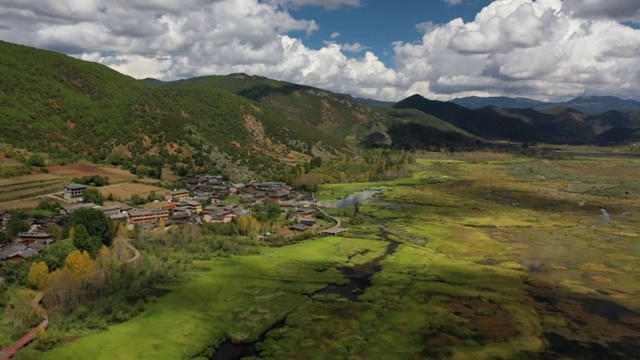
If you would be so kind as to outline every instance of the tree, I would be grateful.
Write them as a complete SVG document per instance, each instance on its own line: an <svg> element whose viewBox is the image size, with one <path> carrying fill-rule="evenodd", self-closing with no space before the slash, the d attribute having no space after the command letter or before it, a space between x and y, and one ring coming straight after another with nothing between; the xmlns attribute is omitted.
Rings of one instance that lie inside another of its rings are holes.
<svg viewBox="0 0 640 360"><path fill-rule="evenodd" d="M4 232L1 232L0 230L0 245L4 245L10 242L11 239L9 235Z"/></svg>
<svg viewBox="0 0 640 360"><path fill-rule="evenodd" d="M254 212L255 216L260 222L264 223L277 220L281 213L281 207L277 202L273 201L269 201L262 205L258 205L254 207Z"/></svg>
<svg viewBox="0 0 640 360"><path fill-rule="evenodd" d="M245 236L248 236L255 233L255 232L259 231L260 227L260 223L251 215L247 215L236 218L236 224L240 233Z"/></svg>
<svg viewBox="0 0 640 360"><path fill-rule="evenodd" d="M103 204L105 199L99 191L99 190L94 187L90 187L86 189L85 190L83 197L84 196L85 201L101 205Z"/></svg>
<svg viewBox="0 0 640 360"><path fill-rule="evenodd" d="M41 155L35 154L34 154L27 160L27 164L31 166L43 167L46 165L45 160Z"/></svg>
<svg viewBox="0 0 640 360"><path fill-rule="evenodd" d="M85 280L89 279L93 273L95 264L95 261L91 259L91 256L85 251L81 251L77 250L69 254L65 260L65 265L64 269L69 271L73 276L80 279Z"/></svg>
<svg viewBox="0 0 640 360"><path fill-rule="evenodd" d="M61 269L64 265L65 260L68 255L72 252L78 250L73 243L73 237L70 239L66 239L57 241L51 245L44 251L39 255L42 260L46 263L51 271Z"/></svg>
<svg viewBox="0 0 640 360"><path fill-rule="evenodd" d="M99 250L102 245L102 243L99 238L90 235L84 225L80 224L74 227L75 231L74 230L73 244L78 250L85 251L95 257Z"/></svg>
<svg viewBox="0 0 640 360"><path fill-rule="evenodd" d="M46 263L41 261L42 262L35 262L31 264L29 272L27 277L30 284L36 287L37 289L42 290L45 288L49 275L49 269Z"/></svg>
<svg viewBox="0 0 640 360"><path fill-rule="evenodd" d="M97 209L78 209L72 215L70 221L71 226L75 227L79 225L83 225L91 237L96 237L106 246L110 246L112 243L116 230L116 229L113 223L109 218L105 216L103 212Z"/></svg>
<svg viewBox="0 0 640 360"><path fill-rule="evenodd" d="M311 169L318 168L322 166L322 158L317 156L311 160L309 164Z"/></svg>
<svg viewBox="0 0 640 360"><path fill-rule="evenodd" d="M29 224L24 221L24 214L20 212L11 212L11 219L8 221L7 228L11 236L14 236L21 232L27 231L30 229Z"/></svg>
<svg viewBox="0 0 640 360"><path fill-rule="evenodd" d="M0 269L0 275L9 283L19 285L27 285L27 277L29 270L29 266L27 262L23 261L7 261Z"/></svg>

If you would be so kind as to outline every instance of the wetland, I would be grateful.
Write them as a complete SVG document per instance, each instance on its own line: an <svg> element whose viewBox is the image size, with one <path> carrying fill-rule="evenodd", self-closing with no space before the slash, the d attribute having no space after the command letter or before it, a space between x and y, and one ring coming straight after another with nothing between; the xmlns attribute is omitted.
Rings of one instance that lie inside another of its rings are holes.
<svg viewBox="0 0 640 360"><path fill-rule="evenodd" d="M41 354L43 359L70 359L76 354L91 354L94 359L228 359L251 358L290 359L530 359L617 359L640 358L640 192L632 185L639 175L640 159L615 157L542 159L486 155L485 159L458 157L417 160L412 177L379 183L322 185L318 195L331 201L331 194L352 195L364 190L383 189L371 203L357 201L359 222L351 223L349 218L341 218L351 231L344 237L317 237L279 248L260 247L258 254L194 261L199 270L190 274L188 281L161 289L169 292L150 303L142 313L103 332L79 334L74 340Z"/></svg>

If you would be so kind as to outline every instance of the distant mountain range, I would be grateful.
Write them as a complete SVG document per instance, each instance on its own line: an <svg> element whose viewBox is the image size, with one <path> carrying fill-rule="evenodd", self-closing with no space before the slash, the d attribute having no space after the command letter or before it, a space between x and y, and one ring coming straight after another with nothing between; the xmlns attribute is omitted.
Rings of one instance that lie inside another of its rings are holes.
<svg viewBox="0 0 640 360"><path fill-rule="evenodd" d="M530 99L524 98L494 97L468 97L451 100L454 103L470 109L477 109L489 106L495 106L503 108L532 108L538 110L546 110L558 107L565 108L571 108L586 114L597 114L614 110L619 111L636 110L640 110L640 102L633 100L628 100L610 96L590 96L588 97L578 97L572 100L565 102L554 103L542 102Z"/></svg>
<svg viewBox="0 0 640 360"><path fill-rule="evenodd" d="M445 102L429 100L419 95L414 95L395 104L394 108L405 109L416 109L431 115L480 137L493 140L504 139L528 142L539 142L581 144L592 143L605 144L639 140L638 135L640 127L640 112L611 110L595 115L587 114L568 107L556 106L546 111L538 111L529 107L525 109L507 109L494 106L488 106L477 109L469 109L452 102Z"/></svg>

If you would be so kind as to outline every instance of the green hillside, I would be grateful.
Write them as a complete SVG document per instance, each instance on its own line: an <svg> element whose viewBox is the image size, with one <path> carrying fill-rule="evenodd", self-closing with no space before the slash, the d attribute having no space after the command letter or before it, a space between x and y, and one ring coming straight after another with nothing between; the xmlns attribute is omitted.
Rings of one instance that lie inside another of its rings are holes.
<svg viewBox="0 0 640 360"><path fill-rule="evenodd" d="M404 138L394 138L393 135L404 131L389 132L391 128L401 129L412 123L417 124L431 134L428 139L421 139L427 142L449 141L438 136L442 132L450 132L455 135L455 142L464 141L473 136L443 121L415 110L403 110L393 109L384 102L365 103L350 96L334 93L326 90L269 79L264 77L241 74L232 74L224 76L207 76L159 84L155 81L154 85L173 88L220 88L259 102L273 106L327 133L353 143L364 143L368 145L406 147Z"/></svg>
<svg viewBox="0 0 640 360"><path fill-rule="evenodd" d="M0 127L0 141L19 149L47 154L51 162L65 162L85 158L98 162L119 163L139 170L160 168L164 164L179 172L203 169L225 171L243 178L263 178L278 172L294 151L308 155L331 156L344 151L346 144L311 127L274 107L248 100L225 91L209 87L185 89L150 86L98 64L74 59L63 54L0 42Z"/></svg>
<svg viewBox="0 0 640 360"><path fill-rule="evenodd" d="M354 143L373 131L380 130L381 123L386 117L369 107L347 96L337 94L326 90L274 80L263 77L244 74L232 74L224 76L209 76L193 78L158 85L164 87L186 89L209 89L214 88L223 89L255 101L272 106L316 128L341 139Z"/></svg>

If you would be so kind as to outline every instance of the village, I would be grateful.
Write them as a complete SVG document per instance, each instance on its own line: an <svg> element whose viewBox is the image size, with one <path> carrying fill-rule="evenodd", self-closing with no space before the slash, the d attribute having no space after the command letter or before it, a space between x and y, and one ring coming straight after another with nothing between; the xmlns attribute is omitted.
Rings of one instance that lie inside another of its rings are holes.
<svg viewBox="0 0 640 360"><path fill-rule="evenodd" d="M77 210L89 208L99 210L107 217L131 230L154 231L168 231L173 227L184 225L197 226L205 224L230 224L237 218L250 215L255 208L269 203L276 204L281 214L288 214L288 222L281 236L292 236L297 233L312 232L322 235L338 235L349 231L341 226L340 220L331 217L318 208L329 204L316 201L313 194L308 195L298 192L291 186L283 182L251 182L247 184L224 181L222 176L209 175L185 180L184 188L167 191L162 200L156 199L142 206L133 206L129 198L119 205L99 205L85 200L85 192L90 186L74 183L68 184L58 196L42 196L41 201L61 201L62 205L53 215L46 217L27 217L21 220L28 226L28 230L20 232L4 245L0 245L0 264L6 261L19 261L27 259L39 253L54 242L55 238L45 230L50 223L60 227L68 226L71 215ZM0 234L6 231L12 216L12 212L0 209ZM267 231L257 235L263 239L275 234Z"/></svg>

